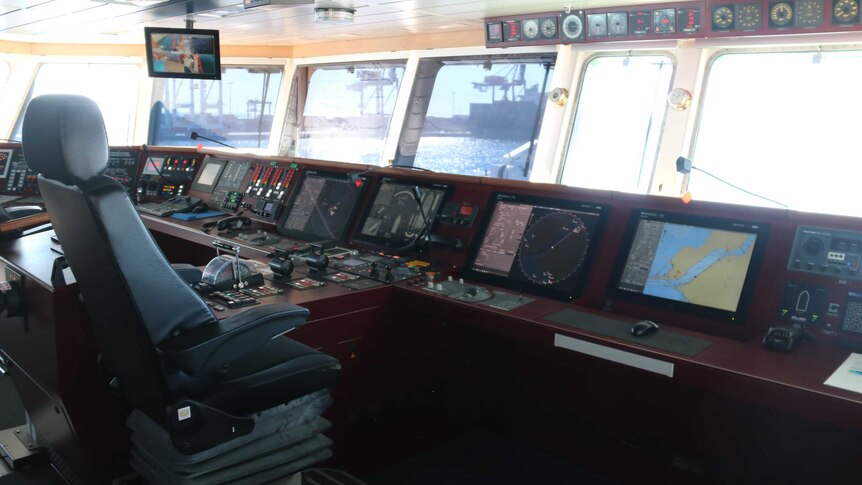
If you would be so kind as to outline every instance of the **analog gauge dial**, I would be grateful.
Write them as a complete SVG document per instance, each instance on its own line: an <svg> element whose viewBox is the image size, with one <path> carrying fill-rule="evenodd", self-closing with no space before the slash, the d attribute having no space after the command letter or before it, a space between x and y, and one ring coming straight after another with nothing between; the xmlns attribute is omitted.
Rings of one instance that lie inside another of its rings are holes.
<svg viewBox="0 0 862 485"><path fill-rule="evenodd" d="M540 28L541 36L545 39L556 39L558 34L557 33L557 18L545 18L540 21Z"/></svg>
<svg viewBox="0 0 862 485"><path fill-rule="evenodd" d="M667 96L668 103L673 109L681 111L686 109L690 106L692 97L690 92L682 88L675 88L669 92Z"/></svg>
<svg viewBox="0 0 862 485"><path fill-rule="evenodd" d="M771 4L769 12L769 23L771 27L785 27L791 24L794 18L794 11L792 6L786 2L779 2L777 3Z"/></svg>
<svg viewBox="0 0 862 485"><path fill-rule="evenodd" d="M583 35L583 19L576 13L572 12L564 16L561 21L561 31L566 40L572 41L581 39Z"/></svg>
<svg viewBox="0 0 862 485"><path fill-rule="evenodd" d="M614 36L623 36L628 35L628 12L615 12L607 14L608 22L608 34Z"/></svg>
<svg viewBox="0 0 862 485"><path fill-rule="evenodd" d="M741 4L736 6L736 28L739 30L755 30L760 28L761 24L761 8L760 4L753 4Z"/></svg>
<svg viewBox="0 0 862 485"><path fill-rule="evenodd" d="M797 0L796 25L799 27L804 27L808 28L820 26L823 20L823 0Z"/></svg>
<svg viewBox="0 0 862 485"><path fill-rule="evenodd" d="M538 20L534 19L530 19L521 21L522 33L526 40L536 40L539 36L539 24Z"/></svg>
<svg viewBox="0 0 862 485"><path fill-rule="evenodd" d="M606 14L591 14L587 16L588 24L588 35L591 37L603 37L608 35L607 17Z"/></svg>
<svg viewBox="0 0 862 485"><path fill-rule="evenodd" d="M712 20L713 30L728 30L733 26L734 20L734 12L731 6L722 5L724 6L720 6L714 7L712 13Z"/></svg>
<svg viewBox="0 0 862 485"><path fill-rule="evenodd" d="M859 11L859 2L856 0L835 0L833 4L833 17L834 23L849 23L854 22L858 19Z"/></svg>

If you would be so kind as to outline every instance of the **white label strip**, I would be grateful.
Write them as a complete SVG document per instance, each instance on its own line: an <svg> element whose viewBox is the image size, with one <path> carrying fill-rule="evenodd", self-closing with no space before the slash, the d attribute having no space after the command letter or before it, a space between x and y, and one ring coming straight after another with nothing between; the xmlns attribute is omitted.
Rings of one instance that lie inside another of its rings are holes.
<svg viewBox="0 0 862 485"><path fill-rule="evenodd" d="M674 364L624 351L600 345L559 334L555 334L554 345L557 347L563 348L595 357L622 364L663 375L673 378L674 368Z"/></svg>

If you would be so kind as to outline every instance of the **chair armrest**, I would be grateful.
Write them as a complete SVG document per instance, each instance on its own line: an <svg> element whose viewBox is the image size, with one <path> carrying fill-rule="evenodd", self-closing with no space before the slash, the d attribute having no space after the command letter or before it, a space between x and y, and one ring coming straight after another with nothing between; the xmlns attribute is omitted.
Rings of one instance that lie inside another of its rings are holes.
<svg viewBox="0 0 862 485"><path fill-rule="evenodd" d="M45 210L39 206L34 206L14 206L6 207L5 209L10 216L14 219L16 219L41 213Z"/></svg>
<svg viewBox="0 0 862 485"><path fill-rule="evenodd" d="M167 364L177 368L191 375L199 375L209 373L237 359L260 350L273 338L295 329L303 325L309 313L307 309L287 303L258 306L211 324L207 324L186 333L167 339L157 347L157 351Z"/></svg>

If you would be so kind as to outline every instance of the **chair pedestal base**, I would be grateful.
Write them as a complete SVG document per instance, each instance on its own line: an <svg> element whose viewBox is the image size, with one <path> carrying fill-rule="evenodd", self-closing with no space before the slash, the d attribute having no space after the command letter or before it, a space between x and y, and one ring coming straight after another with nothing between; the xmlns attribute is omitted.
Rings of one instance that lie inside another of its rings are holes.
<svg viewBox="0 0 862 485"><path fill-rule="evenodd" d="M37 462L44 457L44 449L39 446L26 427L19 427L21 426L0 431L0 455L5 461L9 467L13 470L28 466Z"/></svg>
<svg viewBox="0 0 862 485"><path fill-rule="evenodd" d="M254 415L255 426L252 432L194 454L182 454L174 448L169 433L136 409L126 422L132 431L132 467L152 484L201 484L212 485L224 483L249 485L264 484L300 471L331 456L330 440L321 433L332 425L319 415L332 403L328 391L323 390Z"/></svg>

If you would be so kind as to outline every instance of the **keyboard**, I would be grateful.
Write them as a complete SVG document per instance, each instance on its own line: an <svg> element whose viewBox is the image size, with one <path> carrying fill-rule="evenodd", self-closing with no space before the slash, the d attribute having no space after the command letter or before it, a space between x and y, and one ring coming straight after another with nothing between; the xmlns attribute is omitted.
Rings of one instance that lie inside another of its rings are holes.
<svg viewBox="0 0 862 485"><path fill-rule="evenodd" d="M166 217L178 212L187 212L191 210L202 203L201 199L187 196L176 196L162 202L152 202L140 204L136 207L138 211L147 214L159 217Z"/></svg>

